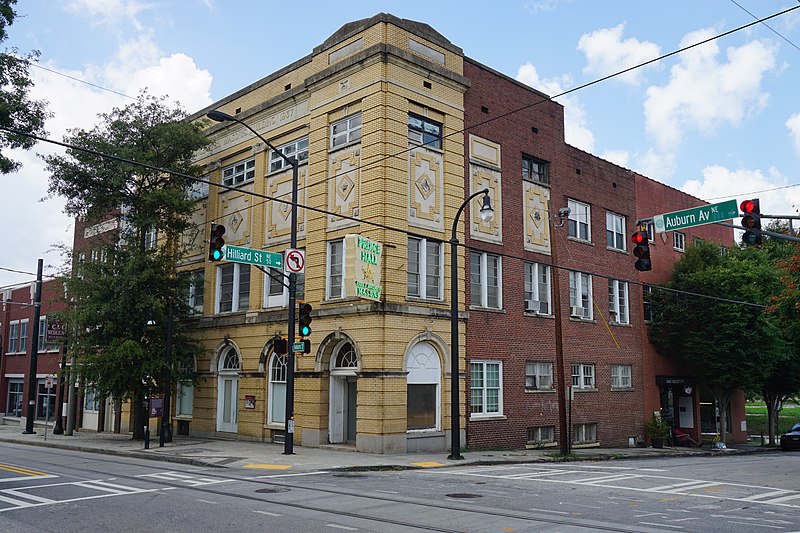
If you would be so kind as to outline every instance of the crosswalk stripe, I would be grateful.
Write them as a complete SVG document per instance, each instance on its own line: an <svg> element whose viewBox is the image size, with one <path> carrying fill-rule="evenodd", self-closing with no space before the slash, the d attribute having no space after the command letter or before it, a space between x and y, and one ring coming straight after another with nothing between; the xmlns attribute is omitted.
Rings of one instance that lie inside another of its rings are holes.
<svg viewBox="0 0 800 533"><path fill-rule="evenodd" d="M44 503L46 504L53 503L56 501L51 499L33 495L27 493L19 492L20 489L6 489L2 491L2 492L11 496L22 498L38 503Z"/></svg>
<svg viewBox="0 0 800 533"><path fill-rule="evenodd" d="M755 501L776 496L782 495L786 495L793 491L782 489L774 491L758 494L743 498L741 499L747 501Z"/></svg>

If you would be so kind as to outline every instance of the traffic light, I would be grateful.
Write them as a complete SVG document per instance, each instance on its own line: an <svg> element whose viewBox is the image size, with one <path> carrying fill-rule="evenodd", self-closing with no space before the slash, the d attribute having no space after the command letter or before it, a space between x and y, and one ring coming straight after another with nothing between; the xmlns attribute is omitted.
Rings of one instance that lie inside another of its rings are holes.
<svg viewBox="0 0 800 533"><path fill-rule="evenodd" d="M760 204L759 199L743 200L740 205L740 209L743 213L741 224L745 231L742 237L742 243L749 246L761 246L762 242L762 234L760 210Z"/></svg>
<svg viewBox="0 0 800 533"><path fill-rule="evenodd" d="M209 241L209 261L215 262L223 259L224 255L223 248L225 245L225 241L223 237L225 233L225 229L224 225L218 224L211 224L211 231Z"/></svg>
<svg viewBox="0 0 800 533"><path fill-rule="evenodd" d="M298 331L300 337L305 337L310 335L312 331L311 324L312 319L311 316L312 306L307 303L300 303L298 317Z"/></svg>
<svg viewBox="0 0 800 533"><path fill-rule="evenodd" d="M273 346L273 351L277 354L282 355L286 355L288 352L288 340L285 338L281 338L279 337L274 339Z"/></svg>
<svg viewBox="0 0 800 533"><path fill-rule="evenodd" d="M638 258L634 266L639 271L650 271L652 267L650 252L648 235L646 231L638 231L633 234L631 239L635 246L633 252L634 256Z"/></svg>

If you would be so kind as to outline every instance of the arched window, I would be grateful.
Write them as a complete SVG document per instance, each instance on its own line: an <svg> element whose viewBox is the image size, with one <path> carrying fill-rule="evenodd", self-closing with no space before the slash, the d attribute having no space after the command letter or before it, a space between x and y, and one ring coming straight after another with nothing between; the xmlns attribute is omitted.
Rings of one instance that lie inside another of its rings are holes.
<svg viewBox="0 0 800 533"><path fill-rule="evenodd" d="M279 355L273 352L270 357L269 370L268 394L269 400L269 413L268 424L281 424L285 423L286 392L287 370L287 356Z"/></svg>
<svg viewBox="0 0 800 533"><path fill-rule="evenodd" d="M439 421L441 367L438 352L430 343L422 342L414 346L407 355L406 369L408 370L407 381L407 430L436 430L439 426Z"/></svg>
<svg viewBox="0 0 800 533"><path fill-rule="evenodd" d="M347 342L342 345L338 350L335 357L333 368L341 369L358 368L358 360L357 355L353 346L351 343Z"/></svg>
<svg viewBox="0 0 800 533"><path fill-rule="evenodd" d="M235 348L231 347L230 346L220 359L219 372L239 370L240 366L240 362L238 354Z"/></svg>

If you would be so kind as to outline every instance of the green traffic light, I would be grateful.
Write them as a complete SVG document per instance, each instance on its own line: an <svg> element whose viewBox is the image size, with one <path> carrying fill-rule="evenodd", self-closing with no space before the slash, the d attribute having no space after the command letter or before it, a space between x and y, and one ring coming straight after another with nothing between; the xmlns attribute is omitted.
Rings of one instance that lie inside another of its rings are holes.
<svg viewBox="0 0 800 533"><path fill-rule="evenodd" d="M212 254L213 258L214 261L218 261L222 259L223 255L221 250L213 250Z"/></svg>
<svg viewBox="0 0 800 533"><path fill-rule="evenodd" d="M310 327L311 326L301 326L300 331L300 335L303 336L308 336L310 335L312 331Z"/></svg>

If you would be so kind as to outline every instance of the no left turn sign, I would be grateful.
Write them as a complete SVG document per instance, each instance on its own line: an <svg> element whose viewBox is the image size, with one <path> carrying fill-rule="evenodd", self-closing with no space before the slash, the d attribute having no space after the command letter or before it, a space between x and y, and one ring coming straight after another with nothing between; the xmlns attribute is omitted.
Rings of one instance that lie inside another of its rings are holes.
<svg viewBox="0 0 800 533"><path fill-rule="evenodd" d="M285 255L285 260L284 262L286 270L292 273L298 274L304 272L305 264L305 255L304 251L296 249L287 249Z"/></svg>

